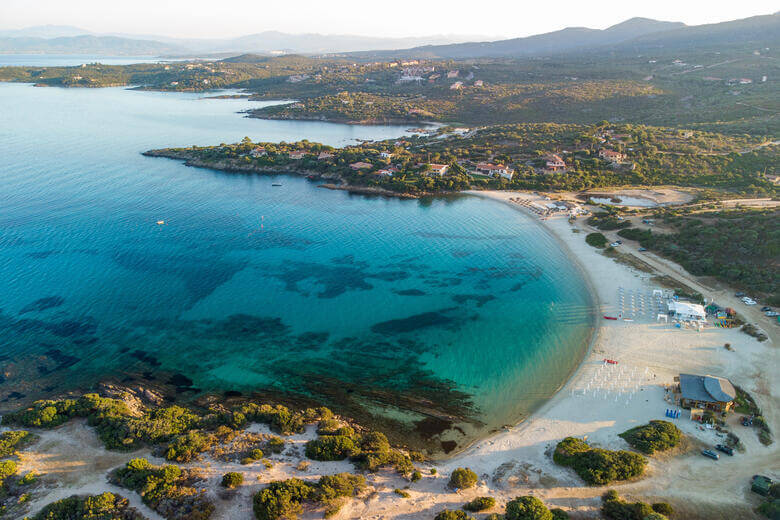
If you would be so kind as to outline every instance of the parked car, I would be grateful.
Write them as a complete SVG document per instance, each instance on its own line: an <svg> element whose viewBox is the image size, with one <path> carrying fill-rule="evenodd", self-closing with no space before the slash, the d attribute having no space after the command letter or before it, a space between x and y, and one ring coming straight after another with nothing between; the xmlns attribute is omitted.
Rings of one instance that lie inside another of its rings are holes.
<svg viewBox="0 0 780 520"><path fill-rule="evenodd" d="M754 300L750 299L747 299L743 302L747 305L752 306L757 304L758 303Z"/></svg>
<svg viewBox="0 0 780 520"><path fill-rule="evenodd" d="M743 426L749 427L753 425L753 417L752 415L750 416L743 416L741 421Z"/></svg>
<svg viewBox="0 0 780 520"><path fill-rule="evenodd" d="M768 317L775 317L780 316L780 312L773 311L769 311L764 314Z"/></svg>
<svg viewBox="0 0 780 520"><path fill-rule="evenodd" d="M734 456L734 449L726 445L720 444L719 444L714 447L719 451L722 452L730 456Z"/></svg>
<svg viewBox="0 0 780 520"><path fill-rule="evenodd" d="M641 252L646 252L647 250L646 248L642 247L638 248L638 251Z"/></svg>
<svg viewBox="0 0 780 520"><path fill-rule="evenodd" d="M736 292L735 295L735 297L743 297L747 295L743 292Z"/></svg>
<svg viewBox="0 0 780 520"><path fill-rule="evenodd" d="M715 451L707 449L703 450L702 450L701 454L714 460L719 460L719 456Z"/></svg>
<svg viewBox="0 0 780 520"><path fill-rule="evenodd" d="M763 306L761 309L762 312L767 312L772 310L772 308L768 306Z"/></svg>
<svg viewBox="0 0 780 520"><path fill-rule="evenodd" d="M616 241L617 242L614 242L610 243L611 248L612 247L616 247L620 245L620 243Z"/></svg>

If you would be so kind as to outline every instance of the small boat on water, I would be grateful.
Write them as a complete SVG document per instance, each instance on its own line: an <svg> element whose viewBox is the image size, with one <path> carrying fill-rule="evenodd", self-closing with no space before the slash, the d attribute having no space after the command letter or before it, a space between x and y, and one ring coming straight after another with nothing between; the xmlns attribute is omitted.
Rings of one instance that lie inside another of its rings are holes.
<svg viewBox="0 0 780 520"><path fill-rule="evenodd" d="M280 183L273 183L272 186L275 187L282 186L282 184Z"/></svg>
<svg viewBox="0 0 780 520"><path fill-rule="evenodd" d="M605 358L603 361L608 364L612 364L617 365L618 363L618 361L610 359Z"/></svg>
<svg viewBox="0 0 780 520"><path fill-rule="evenodd" d="M615 317L604 315L603 318L609 320L613 320L617 321L618 319L619 318Z"/></svg>

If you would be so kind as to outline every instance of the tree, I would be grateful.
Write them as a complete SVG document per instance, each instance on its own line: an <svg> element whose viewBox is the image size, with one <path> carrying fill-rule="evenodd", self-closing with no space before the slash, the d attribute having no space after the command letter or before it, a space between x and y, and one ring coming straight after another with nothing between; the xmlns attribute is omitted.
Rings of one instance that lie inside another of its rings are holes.
<svg viewBox="0 0 780 520"><path fill-rule="evenodd" d="M540 499L532 496L522 496L514 499L506 505L505 520L553 520L553 515Z"/></svg>
<svg viewBox="0 0 780 520"><path fill-rule="evenodd" d="M448 486L453 489L465 489L470 488L476 485L478 478L476 474L470 468L458 468L452 472Z"/></svg>

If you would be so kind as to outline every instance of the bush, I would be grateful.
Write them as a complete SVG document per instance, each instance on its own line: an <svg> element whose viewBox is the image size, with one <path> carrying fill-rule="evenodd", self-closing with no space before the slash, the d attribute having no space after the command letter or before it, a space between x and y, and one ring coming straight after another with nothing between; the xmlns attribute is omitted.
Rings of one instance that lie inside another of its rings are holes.
<svg viewBox="0 0 780 520"><path fill-rule="evenodd" d="M557 446L552 459L559 465L572 467L579 476L587 483L593 485L604 485L617 480L627 480L643 474L647 461L644 457L638 454L622 450L614 451L590 448L585 442L575 438L569 437L560 442Z"/></svg>
<svg viewBox="0 0 780 520"><path fill-rule="evenodd" d="M656 512L666 516L671 516L674 514L674 510L670 504L663 502L659 502L651 504L651 508Z"/></svg>
<svg viewBox="0 0 780 520"><path fill-rule="evenodd" d="M144 517L133 508L129 507L128 499L106 492L96 496L73 496L50 503L32 518L35 520L78 520L82 519L97 520L144 520Z"/></svg>
<svg viewBox="0 0 780 520"><path fill-rule="evenodd" d="M411 482L416 482L422 479L422 475L420 471L414 470L416 471L413 471L410 478Z"/></svg>
<svg viewBox="0 0 780 520"><path fill-rule="evenodd" d="M679 445L682 438L682 433L677 426L670 422L659 420L652 420L648 424L636 427L618 435L628 442L629 445L643 453L650 455L657 451L664 451L670 449Z"/></svg>
<svg viewBox="0 0 780 520"><path fill-rule="evenodd" d="M652 238L652 232L649 230L643 230L636 228L626 228L620 230L617 234L623 238L634 240L640 242L641 245L644 240L645 243Z"/></svg>
<svg viewBox="0 0 780 520"><path fill-rule="evenodd" d="M229 472L224 474L221 481L221 485L226 488L231 489L235 488L241 485L244 479L243 474L236 472Z"/></svg>
<svg viewBox="0 0 780 520"><path fill-rule="evenodd" d="M197 455L209 449L216 441L215 436L198 431L190 431L174 438L169 445L165 453L165 459L180 462L189 462L198 456Z"/></svg>
<svg viewBox="0 0 780 520"><path fill-rule="evenodd" d="M557 508L553 509L550 510L550 511L552 515L552 520L567 520L570 518L568 513L561 509Z"/></svg>
<svg viewBox="0 0 780 520"><path fill-rule="evenodd" d="M284 518L286 520L295 520L302 511L302 502L310 497L314 492L314 488L301 480L295 478L284 481L273 481L264 489L258 492L253 498L253 509L257 520L275 520Z"/></svg>
<svg viewBox="0 0 780 520"><path fill-rule="evenodd" d="M602 513L607 520L644 520L648 515L655 514L652 508L649 504L639 501L631 503L626 502L620 499L616 491L611 490L602 497Z"/></svg>
<svg viewBox="0 0 780 520"><path fill-rule="evenodd" d="M268 487L255 494L253 501L255 515L258 520L273 520L278 519L295 520L302 511L304 502L309 501L326 505L325 516L331 516L338 512L339 506L336 498L352 496L365 489L366 485L364 477L347 473L340 474L323 476L316 484L310 485L299 479L293 479L272 482Z"/></svg>
<svg viewBox="0 0 780 520"><path fill-rule="evenodd" d="M552 514L542 501L535 497L531 496L518 497L507 503L505 515L505 520L553 520Z"/></svg>
<svg viewBox="0 0 780 520"><path fill-rule="evenodd" d="M436 514L433 520L474 520L472 516L467 515L465 512L458 510L446 510L446 509Z"/></svg>
<svg viewBox="0 0 780 520"><path fill-rule="evenodd" d="M333 461L342 460L357 453L357 448L352 438L344 436L334 435L328 435L307 442L305 452L307 457L314 460L325 461Z"/></svg>
<svg viewBox="0 0 780 520"><path fill-rule="evenodd" d="M18 485L29 485L34 483L37 481L38 475L34 471L30 471L23 476L23 477L18 480Z"/></svg>
<svg viewBox="0 0 780 520"><path fill-rule="evenodd" d="M397 488L393 490L394 493L402 497L403 498L409 498L411 497L410 493L404 490Z"/></svg>
<svg viewBox="0 0 780 520"><path fill-rule="evenodd" d="M34 437L31 433L23 430L17 430L15 431L7 431L0 434L0 457L9 457L15 454L17 448L30 442Z"/></svg>
<svg viewBox="0 0 780 520"><path fill-rule="evenodd" d="M465 489L470 488L476 485L478 478L476 474L471 469L465 468L458 468L452 472L448 485L451 489Z"/></svg>
<svg viewBox="0 0 780 520"><path fill-rule="evenodd" d="M364 477L360 475L355 475L348 473L340 473L333 475L325 475L320 478L317 484L316 493L316 499L321 502L327 502L339 497L348 497L360 493L366 486L366 481Z"/></svg>
<svg viewBox="0 0 780 520"><path fill-rule="evenodd" d="M495 506L496 502L494 498L485 496L487 497L478 497L466 503L463 507L464 510L472 512L478 512L487 510Z"/></svg>
<svg viewBox="0 0 780 520"><path fill-rule="evenodd" d="M189 471L185 471L174 465L153 466L148 460L141 458L133 458L125 466L114 471L111 476L111 482L138 492L146 504L169 520L204 520L209 519L214 510L214 506L203 493L199 492L191 486L198 478Z"/></svg>
<svg viewBox="0 0 780 520"><path fill-rule="evenodd" d="M272 453L278 454L284 451L285 444L284 440L278 437L273 437L267 441L267 449Z"/></svg>
<svg viewBox="0 0 780 520"><path fill-rule="evenodd" d="M585 239L586 243L594 247L599 248L604 248L608 243L606 238L603 234L595 232L597 233L591 233L587 235Z"/></svg>
<svg viewBox="0 0 780 520"><path fill-rule="evenodd" d="M654 512L653 512L643 518L642 520L668 520L668 518L664 515Z"/></svg>

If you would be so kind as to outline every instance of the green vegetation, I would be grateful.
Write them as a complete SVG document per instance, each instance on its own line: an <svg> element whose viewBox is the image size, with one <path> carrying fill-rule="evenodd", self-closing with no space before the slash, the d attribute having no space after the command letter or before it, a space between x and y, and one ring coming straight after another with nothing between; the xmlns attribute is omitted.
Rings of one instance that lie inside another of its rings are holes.
<svg viewBox="0 0 780 520"><path fill-rule="evenodd" d="M411 494L408 492L404 490L397 488L393 490L394 493L402 497L403 498L410 498Z"/></svg>
<svg viewBox="0 0 780 520"><path fill-rule="evenodd" d="M30 471L23 476L23 477L18 480L18 485L22 486L34 484L38 479L38 475L34 471Z"/></svg>
<svg viewBox="0 0 780 520"><path fill-rule="evenodd" d="M766 295L769 303L777 302L778 280L776 259L780 254L780 231L776 225L779 212L768 210L734 210L685 214L680 211L666 210L658 213L664 223L674 228L673 234L643 233L639 236L641 245L673 260L681 265L688 271L697 276L713 276L731 285L750 291L756 296Z"/></svg>
<svg viewBox="0 0 780 520"><path fill-rule="evenodd" d="M558 508L555 508L550 510L550 511L552 515L552 520L568 520L570 517L568 513L563 510Z"/></svg>
<svg viewBox="0 0 780 520"><path fill-rule="evenodd" d="M244 480L243 474L236 472L228 472L223 475L221 482L222 487L230 489L236 488L242 484Z"/></svg>
<svg viewBox="0 0 780 520"><path fill-rule="evenodd" d="M133 508L129 506L128 500L120 496L107 492L98 495L90 496L73 496L56 501L44 507L39 513L34 516L32 520L144 520L143 516Z"/></svg>
<svg viewBox="0 0 780 520"><path fill-rule="evenodd" d="M553 515L542 501L535 497L531 496L522 496L514 499L507 503L505 515L505 520L553 520Z"/></svg>
<svg viewBox="0 0 780 520"><path fill-rule="evenodd" d="M179 462L189 462L195 458L201 453L207 450L216 443L216 437L211 434L207 434L196 430L192 430L178 436L173 439L169 444L165 454L167 460Z"/></svg>
<svg viewBox="0 0 780 520"><path fill-rule="evenodd" d="M579 476L587 483L591 485L604 485L614 481L628 480L640 476L644 473L647 460L638 454L622 450L616 451L592 448L582 440L572 437L568 437L557 444L553 457L554 462L563 466L572 467Z"/></svg>
<svg viewBox="0 0 780 520"><path fill-rule="evenodd" d="M601 512L607 520L630 520L665 519L674 514L673 508L668 503L655 503L651 505L640 501L632 502L627 502L621 499L616 491L610 490L602 496L602 507Z"/></svg>
<svg viewBox="0 0 780 520"><path fill-rule="evenodd" d="M624 432L619 435L634 448L646 454L651 455L657 451L665 451L679 445L682 438L682 433L677 426L669 422L660 420L652 420L648 424L630 429Z"/></svg>
<svg viewBox="0 0 780 520"><path fill-rule="evenodd" d="M467 489L475 486L478 480L478 478L475 472L468 468L458 468L452 472L449 481L448 486L453 489Z"/></svg>
<svg viewBox="0 0 780 520"><path fill-rule="evenodd" d="M35 436L29 432L21 430L13 431L14 430L0 433L0 457L8 457L16 455L17 449L29 444L35 439Z"/></svg>
<svg viewBox="0 0 780 520"><path fill-rule="evenodd" d="M412 482L416 482L422 479L422 474L420 471L416 470L414 471L413 471L410 477L410 481Z"/></svg>
<svg viewBox="0 0 780 520"><path fill-rule="evenodd" d="M496 502L494 498L487 496L482 497L477 497L463 505L463 509L470 512L479 512L487 510L495 507Z"/></svg>
<svg viewBox="0 0 780 520"><path fill-rule="evenodd" d="M379 432L369 432L359 435L352 432L352 436L343 435L344 431L340 430L338 435L325 435L306 443L306 456L312 459L326 461L343 460L348 457L355 463L357 467L364 470L375 471L381 467L392 466L400 473L404 475L410 474L413 470L411 458L406 454L392 448L385 435Z"/></svg>
<svg viewBox="0 0 780 520"><path fill-rule="evenodd" d="M589 233L585 239L586 243L594 247L600 248L604 248L607 244L607 238L603 234L599 233Z"/></svg>
<svg viewBox="0 0 780 520"><path fill-rule="evenodd" d="M282 481L271 482L268 486L254 495L253 502L255 517L259 520L275 520L279 519L294 520L302 513L304 502L309 502L318 507L323 506L327 509L326 514L335 514L339 508L339 500L345 497L351 497L361 492L366 486L365 479L361 476L344 473L334 475L322 476L317 483L310 484L295 478Z"/></svg>
<svg viewBox="0 0 780 520"><path fill-rule="evenodd" d="M195 489L193 485L201 479L193 470L182 470L179 466L172 465L154 466L148 460L141 458L130 459L126 465L112 472L111 480L116 484L139 493L146 504L168 520L207 520L214 511L214 506L208 499L204 493Z"/></svg>
<svg viewBox="0 0 780 520"><path fill-rule="evenodd" d="M610 213L596 213L587 219L586 223L601 230L612 230L623 229L631 226L630 221L622 219L618 215Z"/></svg>

